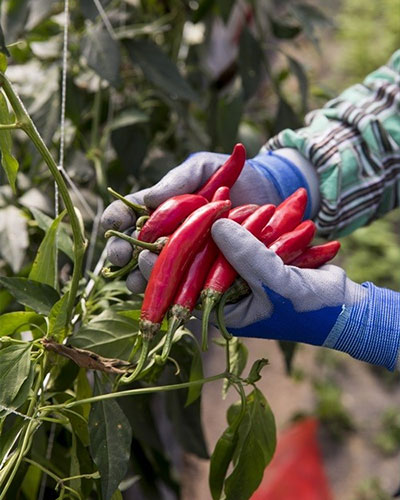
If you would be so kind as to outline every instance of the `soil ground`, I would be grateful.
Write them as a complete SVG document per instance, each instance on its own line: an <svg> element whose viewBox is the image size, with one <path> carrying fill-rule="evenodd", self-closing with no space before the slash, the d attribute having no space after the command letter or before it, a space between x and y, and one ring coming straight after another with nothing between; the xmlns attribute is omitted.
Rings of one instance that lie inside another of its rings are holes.
<svg viewBox="0 0 400 500"><path fill-rule="evenodd" d="M361 484L376 477L385 491L392 495L400 485L400 454L390 457L384 456L374 444L374 437L380 429L381 416L385 409L396 406L400 408L400 387L398 383L390 387L365 364L339 353L334 355L338 358L338 364L332 378L342 389L342 403L351 416L355 425L355 430L347 434L342 441L331 438L322 426L319 435L326 472L331 485L335 500L355 500ZM256 358L267 357L271 364L264 368L262 380L258 384L266 397L275 415L278 433L287 427L294 415L300 412L311 414L315 411L316 399L309 377L317 377L326 376L326 367L317 362L317 353L322 349L309 346L301 346L295 356L294 365L295 371L304 369L307 377L300 381L286 374L283 359L276 342L256 339L245 339L249 352L248 367ZM225 411L230 404L237 399L235 391L231 391L224 402L221 398L221 383L212 383L203 388L203 398L202 405L204 428L210 451L226 426ZM186 456L184 477L186 477L183 494L183 500L207 500L211 499L208 487L208 462L191 456ZM217 373L222 370L220 365L223 359L220 347L213 345L206 362L206 370L208 374Z"/></svg>

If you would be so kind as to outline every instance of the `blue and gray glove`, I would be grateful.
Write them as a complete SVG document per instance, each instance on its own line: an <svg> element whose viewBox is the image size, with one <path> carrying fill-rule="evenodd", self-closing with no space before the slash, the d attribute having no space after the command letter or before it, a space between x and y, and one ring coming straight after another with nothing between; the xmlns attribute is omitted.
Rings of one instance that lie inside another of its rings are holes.
<svg viewBox="0 0 400 500"><path fill-rule="evenodd" d="M273 251L269 250L243 227L228 219L221 219L213 224L212 236L223 254L251 288L251 294L236 304L225 306L224 313L227 329L236 336L296 341L326 347L345 352L358 359L393 370L397 366L400 343L400 293L376 287L371 283L358 284L350 280L342 269L333 265L326 265L316 270L296 268L285 264Z"/></svg>
<svg viewBox="0 0 400 500"><path fill-rule="evenodd" d="M314 169L308 161L296 150L287 148L274 152L262 152L254 158L247 161L241 174L231 190L231 198L233 206L250 203L261 204L272 203L277 205L300 187L305 187L309 195L309 201L305 217L315 215L319 206L319 192L318 179ZM150 208L155 208L170 197L181 194L196 192L206 181L227 159L229 155L202 152L193 154L184 162L164 176L155 186L127 196L129 200L135 203L144 204ZM116 201L107 207L103 214L102 223L104 230L114 229L132 234L135 218L134 213L120 201ZM140 253L139 264L139 270L133 272L128 276L127 285L130 290L135 293L140 293L144 291L146 282L140 271L154 263L156 257L147 250ZM108 258L112 264L121 267L129 262L132 251L130 244L123 240L116 238L111 238L108 244Z"/></svg>

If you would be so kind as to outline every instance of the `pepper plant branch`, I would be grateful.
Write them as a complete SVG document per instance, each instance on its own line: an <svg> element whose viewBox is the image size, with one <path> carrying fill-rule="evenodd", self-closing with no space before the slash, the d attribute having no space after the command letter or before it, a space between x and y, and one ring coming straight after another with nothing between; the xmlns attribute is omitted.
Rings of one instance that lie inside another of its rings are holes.
<svg viewBox="0 0 400 500"><path fill-rule="evenodd" d="M162 386L155 386L116 392L101 395L74 401L64 403L58 405L44 406L38 410L41 411L52 411L57 409L70 408L78 405L98 402L105 400L123 397L161 392L165 392L170 391L188 388L193 386L200 385L225 378L229 378L229 373L225 372L209 377L197 380L191 382L187 382Z"/></svg>
<svg viewBox="0 0 400 500"><path fill-rule="evenodd" d="M32 141L46 163L57 185L70 219L73 236L74 265L67 308L66 323L67 327L70 322L75 301L78 290L79 282L82 272L83 259L87 244L83 229L64 180L58 167L54 159L36 128L31 118L7 77L0 71L0 83L14 111L19 126L28 136Z"/></svg>

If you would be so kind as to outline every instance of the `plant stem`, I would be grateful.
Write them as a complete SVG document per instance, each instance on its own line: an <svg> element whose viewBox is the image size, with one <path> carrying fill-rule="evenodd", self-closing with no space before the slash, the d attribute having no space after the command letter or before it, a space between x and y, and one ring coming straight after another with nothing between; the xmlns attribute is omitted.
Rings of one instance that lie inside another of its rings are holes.
<svg viewBox="0 0 400 500"><path fill-rule="evenodd" d="M46 163L57 185L70 219L73 236L74 248L74 267L72 276L70 292L68 300L66 320L66 327L70 322L77 293L82 270L83 259L87 244L81 224L66 185L59 169L55 161L36 128L25 107L6 76L0 72L0 83L13 109L20 126L32 141Z"/></svg>
<svg viewBox="0 0 400 500"><path fill-rule="evenodd" d="M195 385L200 385L218 380L229 377L228 373L224 372L210 377L197 380L190 382L186 382L178 384L174 384L163 386L148 387L105 394L63 404L50 406L41 407L40 411L51 410L63 408L70 408L78 405L98 402L104 400L143 394L147 394L159 392L164 392L188 388Z"/></svg>
<svg viewBox="0 0 400 500"><path fill-rule="evenodd" d="M18 129L22 128L20 123L18 122L13 122L15 123L7 124L0 124L0 130L11 130Z"/></svg>
<svg viewBox="0 0 400 500"><path fill-rule="evenodd" d="M57 488L61 483L63 488L64 488L72 493L79 499L81 498L78 492L72 488L67 486L63 484L65 480L75 479L75 477L69 478L64 478L66 479L61 478L51 471L37 462L32 460L28 458L24 458L24 461L31 465L36 467L53 479L57 482ZM77 478L82 477L93 477L93 474L86 474L88 475L76 476Z"/></svg>

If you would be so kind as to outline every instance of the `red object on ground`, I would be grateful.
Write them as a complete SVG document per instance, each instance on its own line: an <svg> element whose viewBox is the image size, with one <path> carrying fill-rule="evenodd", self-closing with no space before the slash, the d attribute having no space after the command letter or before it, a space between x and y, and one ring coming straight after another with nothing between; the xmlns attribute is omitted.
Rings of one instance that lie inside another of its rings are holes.
<svg viewBox="0 0 400 500"><path fill-rule="evenodd" d="M293 425L279 436L276 452L270 464L265 471L264 477L257 491L252 495L251 500L334 500L324 469L323 462L317 439L317 433L318 421L313 418L307 418Z"/></svg>

